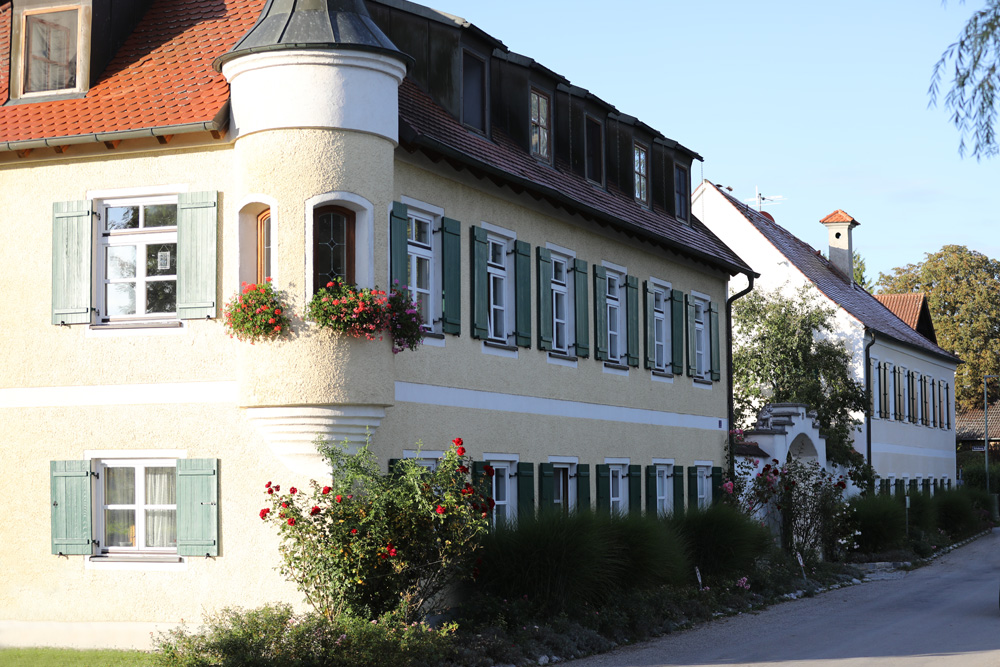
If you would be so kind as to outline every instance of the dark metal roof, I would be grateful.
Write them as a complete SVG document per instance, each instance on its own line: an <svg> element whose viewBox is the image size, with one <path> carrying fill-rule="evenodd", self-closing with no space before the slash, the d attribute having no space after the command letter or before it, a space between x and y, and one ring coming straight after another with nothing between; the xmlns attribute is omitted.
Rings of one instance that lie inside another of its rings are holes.
<svg viewBox="0 0 1000 667"><path fill-rule="evenodd" d="M413 58L401 52L372 20L363 0L267 0L255 25L232 49L214 62L215 69L219 71L224 63L236 57L256 52L292 49L317 49L344 48L380 52L411 62Z"/></svg>

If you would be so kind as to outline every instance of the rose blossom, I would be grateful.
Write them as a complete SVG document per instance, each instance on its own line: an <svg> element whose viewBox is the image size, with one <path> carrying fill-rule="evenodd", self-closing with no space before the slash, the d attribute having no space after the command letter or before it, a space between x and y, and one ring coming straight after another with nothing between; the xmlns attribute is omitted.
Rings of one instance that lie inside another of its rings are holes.
<svg viewBox="0 0 1000 667"><path fill-rule="evenodd" d="M324 495L328 494L331 490L331 487L327 486L324 486L322 489L321 493Z"/></svg>

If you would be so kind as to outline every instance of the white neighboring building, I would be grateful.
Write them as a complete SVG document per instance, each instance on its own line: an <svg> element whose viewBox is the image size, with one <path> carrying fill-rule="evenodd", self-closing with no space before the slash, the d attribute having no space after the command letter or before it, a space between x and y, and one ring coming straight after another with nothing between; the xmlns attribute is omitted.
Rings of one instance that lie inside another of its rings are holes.
<svg viewBox="0 0 1000 667"><path fill-rule="evenodd" d="M840 209L821 220L830 233L829 259L779 225L767 213L761 213L735 199L714 184L704 180L693 194L692 213L731 247L739 249L741 256L761 275L754 288L792 292L806 285L813 285L836 309L834 324L854 358L853 368L856 379L869 388L870 404L861 431L855 435L855 448L869 460L885 485L927 488L950 486L956 472L953 392L955 368L962 361L913 329L853 280L852 231L859 223ZM730 284L730 292L741 291L745 286L740 276Z"/></svg>

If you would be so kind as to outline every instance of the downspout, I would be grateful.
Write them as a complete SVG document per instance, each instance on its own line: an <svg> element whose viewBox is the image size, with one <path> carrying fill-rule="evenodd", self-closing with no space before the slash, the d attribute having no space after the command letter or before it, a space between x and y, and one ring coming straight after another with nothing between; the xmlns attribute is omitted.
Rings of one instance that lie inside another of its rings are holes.
<svg viewBox="0 0 1000 667"><path fill-rule="evenodd" d="M727 431L732 430L735 419L734 409L733 364L732 321L732 304L738 299L746 295L753 290L755 274L747 273L748 285L746 289L733 295L727 299L726 306L727 341L727 372L728 426ZM735 479L735 456L729 455L729 479Z"/></svg>
<svg viewBox="0 0 1000 667"><path fill-rule="evenodd" d="M870 349L876 341L875 332L866 326L865 331L866 336L871 335L871 341L866 344L864 348L864 372L867 404L865 410L866 436L866 444L867 462L869 466L872 466L872 431L871 426L872 416L872 380L870 372ZM869 493L875 489L869 489Z"/></svg>

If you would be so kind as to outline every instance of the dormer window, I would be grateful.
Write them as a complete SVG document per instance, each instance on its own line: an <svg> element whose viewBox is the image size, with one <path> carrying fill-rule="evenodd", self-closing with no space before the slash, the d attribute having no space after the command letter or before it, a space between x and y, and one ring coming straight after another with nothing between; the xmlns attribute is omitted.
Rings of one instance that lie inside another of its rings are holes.
<svg viewBox="0 0 1000 667"><path fill-rule="evenodd" d="M470 51L463 51L462 123L484 133L486 132L486 89L486 61Z"/></svg>
<svg viewBox="0 0 1000 667"><path fill-rule="evenodd" d="M15 4L15 43L20 47L13 50L14 97L31 97L85 91L89 84L90 0L71 4L54 0L24 0Z"/></svg>

